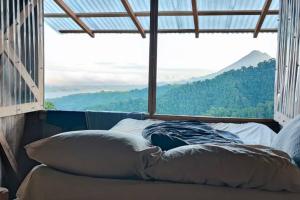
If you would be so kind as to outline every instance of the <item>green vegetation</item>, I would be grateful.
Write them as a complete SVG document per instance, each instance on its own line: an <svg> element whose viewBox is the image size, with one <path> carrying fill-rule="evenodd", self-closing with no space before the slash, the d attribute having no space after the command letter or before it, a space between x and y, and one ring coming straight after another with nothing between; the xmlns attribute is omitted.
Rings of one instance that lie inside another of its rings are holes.
<svg viewBox="0 0 300 200"><path fill-rule="evenodd" d="M158 87L157 94L157 113L162 114L199 115L227 117L248 117L273 118L273 98L274 88L275 66L275 59L271 60L259 63L257 67L250 67L226 72L212 79L177 85L167 85ZM68 110L120 111L131 112L147 112L147 98L148 92L146 88L139 90L133 90L126 92L102 92L90 94L77 94L51 100L57 109Z"/></svg>
<svg viewBox="0 0 300 200"><path fill-rule="evenodd" d="M44 106L46 110L55 110L56 109L54 104L52 102L46 101L45 100L45 105Z"/></svg>

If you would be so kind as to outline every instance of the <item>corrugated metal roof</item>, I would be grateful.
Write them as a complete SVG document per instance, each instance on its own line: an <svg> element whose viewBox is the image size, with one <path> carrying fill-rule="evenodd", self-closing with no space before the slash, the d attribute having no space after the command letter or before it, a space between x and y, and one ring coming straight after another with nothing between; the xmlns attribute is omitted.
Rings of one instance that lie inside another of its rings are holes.
<svg viewBox="0 0 300 200"><path fill-rule="evenodd" d="M50 18L46 18L45 21L49 26L55 30L81 30L81 29L72 19L68 18L62 18L56 19Z"/></svg>
<svg viewBox="0 0 300 200"><path fill-rule="evenodd" d="M211 30L218 29L254 29L259 18L259 15L222 15L218 16L199 16L199 28ZM121 0L65 0L64 2L76 13L121 13L127 13L121 1ZM251 10L261 10L266 0L197 0L198 11L228 11ZM93 17L88 18L81 18L91 30L137 30L136 26L129 17ZM189 16L159 16L159 29L162 30L172 29L176 30L185 29L194 29L194 23L192 14ZM192 7L191 0L159 0L159 11L192 11ZM58 31L63 30L81 30L74 21L69 18L47 18L45 20L52 28ZM149 12L150 8L150 0L128 0L134 12ZM262 29L276 29L278 25L278 15L268 15L265 20L262 26ZM64 11L52 0L45 0L45 13L64 13ZM138 16L138 19L145 30L149 30L150 16ZM273 0L271 5L270 10L279 10L279 0Z"/></svg>
<svg viewBox="0 0 300 200"><path fill-rule="evenodd" d="M261 10L264 4L265 0L197 0L198 10L248 10ZM69 6L76 12L126 12L120 0L65 0L65 3ZM191 0L159 0L159 7L160 11L191 11L192 7ZM150 0L127 0L130 4L135 12L144 11L150 11ZM64 13L56 4L53 0L45 0L45 13ZM279 0L273 0L270 9L273 10L279 10Z"/></svg>
<svg viewBox="0 0 300 200"><path fill-rule="evenodd" d="M84 22L89 26L87 27L92 27L92 29L99 30L136 30L136 27L130 17L108 17L106 18L82 18L83 22Z"/></svg>
<svg viewBox="0 0 300 200"><path fill-rule="evenodd" d="M217 16L219 17L211 16L200 16L199 19L199 25L200 29L254 29L258 20L259 16L247 15L243 16Z"/></svg>

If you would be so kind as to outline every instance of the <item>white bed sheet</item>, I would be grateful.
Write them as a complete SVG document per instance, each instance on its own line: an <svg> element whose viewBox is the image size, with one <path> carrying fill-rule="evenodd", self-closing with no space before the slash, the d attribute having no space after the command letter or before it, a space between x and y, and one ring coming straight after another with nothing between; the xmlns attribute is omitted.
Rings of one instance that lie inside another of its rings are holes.
<svg viewBox="0 0 300 200"><path fill-rule="evenodd" d="M271 143L276 135L276 133L268 127L262 124L256 123L244 123L240 124L228 123L210 123L211 126L216 129L230 132L239 136L242 141L246 144L253 145L258 145L271 146ZM127 118L127 119L122 120L109 130L114 131L141 135L143 130L148 126L157 123L164 122L160 120L154 120L150 119L144 120L139 120Z"/></svg>

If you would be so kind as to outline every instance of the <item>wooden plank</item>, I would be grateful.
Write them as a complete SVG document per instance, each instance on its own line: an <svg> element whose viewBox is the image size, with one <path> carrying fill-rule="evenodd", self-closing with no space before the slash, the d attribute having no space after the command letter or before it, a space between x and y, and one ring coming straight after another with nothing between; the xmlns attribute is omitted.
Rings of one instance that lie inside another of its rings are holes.
<svg viewBox="0 0 300 200"><path fill-rule="evenodd" d="M155 114L156 110L156 99L157 79L157 53L158 33L158 0L151 0L151 6L150 27L150 40L149 61L149 68L148 89L148 112L151 116Z"/></svg>
<svg viewBox="0 0 300 200"><path fill-rule="evenodd" d="M38 9L37 23L38 25L38 78L39 98L41 107L44 107L44 91L45 85L44 80L45 74L44 65L44 19L43 15L44 11L43 9L44 7L43 2L45 1L41 0L37 0L39 1L37 5Z"/></svg>
<svg viewBox="0 0 300 200"><path fill-rule="evenodd" d="M224 118L220 117L202 116L196 116L178 115L162 115L156 114L151 116L152 115L147 116L147 118L163 120L167 121L172 120L189 120L204 121L210 123L217 123L221 122L228 123L245 123L249 122L264 123L272 123L276 122L272 119L268 119L250 118L227 118L229 117Z"/></svg>
<svg viewBox="0 0 300 200"><path fill-rule="evenodd" d="M146 35L144 30L142 26L134 13L132 8L129 3L128 0L121 0L122 3L128 14L137 28L142 37L142 38L146 38Z"/></svg>
<svg viewBox="0 0 300 200"><path fill-rule="evenodd" d="M54 0L60 8L64 10L69 17L73 19L75 23L79 25L82 29L92 37L94 38L95 36L93 32L94 31L91 31L87 25L78 17L76 15L64 2L63 0Z"/></svg>
<svg viewBox="0 0 300 200"><path fill-rule="evenodd" d="M194 21L195 33L195 37L198 38L199 38L199 26L198 15L197 4L197 0L191 0L192 2L193 17Z"/></svg>
<svg viewBox="0 0 300 200"><path fill-rule="evenodd" d="M18 175L18 165L15 157L9 145L3 132L0 129L0 143L7 158L10 164L16 175Z"/></svg>
<svg viewBox="0 0 300 200"><path fill-rule="evenodd" d="M201 29L200 28L199 33L253 33L254 31L254 29ZM113 33L118 33L123 34L121 33L128 34L135 34L140 32L136 30L93 30L94 33L108 33L106 34ZM157 33L195 33L195 30L193 29L162 29L157 31L159 32ZM71 34L77 33L78 34L86 33L84 31L80 30L59 30L60 33L68 34L72 33ZM276 33L277 31L277 29L261 29L260 33L261 32L266 33ZM150 31L149 30L145 30L145 33L150 33Z"/></svg>
<svg viewBox="0 0 300 200"><path fill-rule="evenodd" d="M266 0L262 10L261 13L261 14L257 23L256 26L254 34L254 38L258 38L257 37L260 31L264 21L269 9L272 2L272 0Z"/></svg>
<svg viewBox="0 0 300 200"><path fill-rule="evenodd" d="M19 114L24 113L26 113L38 110L42 108L40 104L41 103L35 102L31 102L33 103L28 103L16 105L8 106L4 107L0 107L0 117L5 117Z"/></svg>
<svg viewBox="0 0 300 200"><path fill-rule="evenodd" d="M19 57L16 54L14 50L10 47L9 48L4 50L4 51L10 60L15 67L18 71L26 83L37 100L37 101L41 101L40 100L39 90L35 83L32 79L31 75L28 72L26 68Z"/></svg>
<svg viewBox="0 0 300 200"><path fill-rule="evenodd" d="M146 116L146 118L153 119L168 121L175 120L187 120L200 121L208 123L247 123L251 122L260 123L265 125L272 129L273 131L278 132L280 131L280 126L278 122L277 122L273 119L268 119L248 118L236 118L220 117L200 116L195 116L175 115L160 115L156 114L151 116L150 115Z"/></svg>
<svg viewBox="0 0 300 200"><path fill-rule="evenodd" d="M223 11L219 10L221 11L198 11L198 16L215 16L234 15L261 15L261 10L233 10ZM81 18L112 17L129 17L129 14L126 12L91 12L87 13L75 13L76 16ZM193 12L191 11L161 11L157 14L160 16L193 16ZM66 18L70 17L67 14L63 13L45 13L44 16L46 18ZM135 16L140 17L148 17L150 16L150 12L134 12ZM280 11L276 10L269 10L267 14L270 15L278 15Z"/></svg>

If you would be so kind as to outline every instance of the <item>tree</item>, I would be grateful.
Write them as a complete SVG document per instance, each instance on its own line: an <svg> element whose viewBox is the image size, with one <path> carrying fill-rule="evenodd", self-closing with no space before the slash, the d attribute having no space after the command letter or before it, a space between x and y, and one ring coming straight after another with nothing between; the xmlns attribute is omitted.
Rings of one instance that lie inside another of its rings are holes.
<svg viewBox="0 0 300 200"><path fill-rule="evenodd" d="M44 106L46 110L55 110L56 109L54 104L52 102L46 101Z"/></svg>

